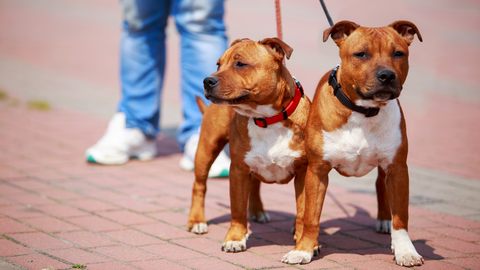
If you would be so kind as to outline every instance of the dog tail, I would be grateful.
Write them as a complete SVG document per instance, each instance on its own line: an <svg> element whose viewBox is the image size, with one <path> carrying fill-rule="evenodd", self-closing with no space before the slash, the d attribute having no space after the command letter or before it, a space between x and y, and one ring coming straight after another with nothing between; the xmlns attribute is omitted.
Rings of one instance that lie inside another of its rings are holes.
<svg viewBox="0 0 480 270"><path fill-rule="evenodd" d="M199 108L202 114L205 114L205 112L208 106L205 103L200 97L196 96L196 101Z"/></svg>

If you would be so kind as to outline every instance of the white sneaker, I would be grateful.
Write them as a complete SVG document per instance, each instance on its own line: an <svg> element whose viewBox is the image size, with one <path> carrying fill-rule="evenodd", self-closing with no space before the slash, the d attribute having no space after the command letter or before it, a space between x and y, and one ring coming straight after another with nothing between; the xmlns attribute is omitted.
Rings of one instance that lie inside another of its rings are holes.
<svg viewBox="0 0 480 270"><path fill-rule="evenodd" d="M125 163L131 158L137 158L140 160L149 160L154 158L157 154L156 144L154 139L148 139L144 133L137 128L126 128L126 117L124 113L118 111L112 118L104 135L97 143L86 150L85 155L87 161L107 165L116 165Z"/></svg>
<svg viewBox="0 0 480 270"><path fill-rule="evenodd" d="M179 163L180 167L184 170L189 171L194 171L194 162L196 151L198 146L199 138L199 134L195 134L190 137L185 145L183 157L181 159ZM228 177L231 160L224 150L222 150L212 165L209 172L208 177Z"/></svg>

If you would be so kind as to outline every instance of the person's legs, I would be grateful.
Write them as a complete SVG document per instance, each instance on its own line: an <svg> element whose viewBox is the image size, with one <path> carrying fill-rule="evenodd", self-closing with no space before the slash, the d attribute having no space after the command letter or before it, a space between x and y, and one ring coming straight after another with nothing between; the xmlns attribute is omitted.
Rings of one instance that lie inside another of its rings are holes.
<svg viewBox="0 0 480 270"><path fill-rule="evenodd" d="M118 106L118 111L126 114L126 128L138 128L150 138L154 138L159 131L160 101L165 65L165 29L170 11L170 1L148 0L122 0L124 19L120 53L122 96Z"/></svg>
<svg viewBox="0 0 480 270"><path fill-rule="evenodd" d="M173 2L172 13L175 19L178 31L181 36L181 94L183 114L184 120L180 126L177 135L177 140L180 147L184 154L180 162L180 168L187 170L193 170L194 166L194 159L199 139L199 129L201 125L202 115L195 100L196 96L202 97L207 104L210 104L204 97L203 90L203 80L215 71L217 61L222 55L227 48L227 39L225 33L225 27L223 22L224 8L224 0L178 0ZM229 157L222 151L210 169L209 177L223 177L228 176L230 161Z"/></svg>
<svg viewBox="0 0 480 270"><path fill-rule="evenodd" d="M87 161L104 164L123 164L133 157L143 160L152 159L157 153L155 137L159 130L159 116L160 96L165 64L165 29L168 16L170 12L170 1L150 0L122 0L123 22L123 30L121 39L120 60L121 68L120 72L122 88L122 95L118 107L118 111L111 120L104 136L94 145L86 150L85 154Z"/></svg>
<svg viewBox="0 0 480 270"><path fill-rule="evenodd" d="M189 138L194 134L198 134L201 123L202 115L196 103L195 98L197 96L201 97L209 104L204 98L203 89L203 79L216 71L216 62L222 55L227 48L227 39L225 33L225 27L223 22L224 8L224 0L179 0L173 2L172 12L176 22L177 28L181 36L181 96L184 120L179 128L177 136L177 140L182 151Z"/></svg>

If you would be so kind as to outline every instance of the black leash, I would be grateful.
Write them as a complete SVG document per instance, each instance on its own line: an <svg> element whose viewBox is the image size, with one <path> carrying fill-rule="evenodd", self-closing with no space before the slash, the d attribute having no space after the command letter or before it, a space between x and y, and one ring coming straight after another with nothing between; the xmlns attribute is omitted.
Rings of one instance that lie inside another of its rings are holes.
<svg viewBox="0 0 480 270"><path fill-rule="evenodd" d="M325 4L323 0L319 0L325 13L325 14L330 25L331 26L333 26L334 25L330 15Z"/></svg>

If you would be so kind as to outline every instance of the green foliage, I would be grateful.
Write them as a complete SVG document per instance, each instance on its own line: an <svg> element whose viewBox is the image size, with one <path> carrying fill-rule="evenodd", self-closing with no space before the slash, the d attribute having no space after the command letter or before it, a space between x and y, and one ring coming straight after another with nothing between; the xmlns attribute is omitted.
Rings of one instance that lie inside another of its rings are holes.
<svg viewBox="0 0 480 270"><path fill-rule="evenodd" d="M0 100L6 100L8 97L7 93L0 89Z"/></svg>
<svg viewBox="0 0 480 270"><path fill-rule="evenodd" d="M36 110L47 111L51 109L51 108L50 104L46 101L38 100L35 100L28 102L28 108Z"/></svg>

